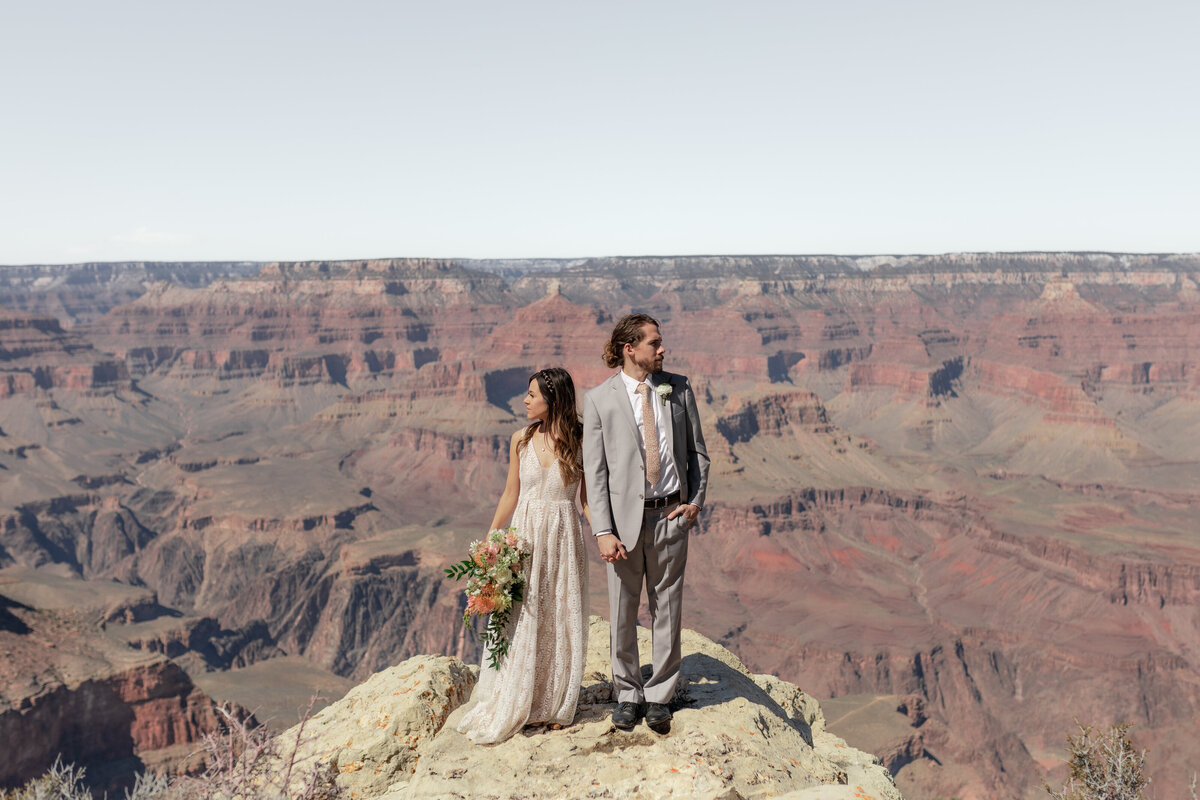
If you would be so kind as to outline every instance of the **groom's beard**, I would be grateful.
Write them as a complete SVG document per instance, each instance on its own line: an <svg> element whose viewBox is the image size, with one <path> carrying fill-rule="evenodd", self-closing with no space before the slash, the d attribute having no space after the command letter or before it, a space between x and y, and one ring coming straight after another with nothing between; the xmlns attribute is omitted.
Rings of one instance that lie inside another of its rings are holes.
<svg viewBox="0 0 1200 800"><path fill-rule="evenodd" d="M651 357L648 359L643 360L635 358L633 360L635 365L644 370L650 374L657 374L663 371L663 359L660 357Z"/></svg>

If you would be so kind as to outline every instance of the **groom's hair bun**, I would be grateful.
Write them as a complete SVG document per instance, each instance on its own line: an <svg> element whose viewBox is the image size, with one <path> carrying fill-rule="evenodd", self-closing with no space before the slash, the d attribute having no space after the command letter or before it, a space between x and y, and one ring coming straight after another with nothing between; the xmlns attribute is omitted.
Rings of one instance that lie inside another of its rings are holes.
<svg viewBox="0 0 1200 800"><path fill-rule="evenodd" d="M604 363L610 368L615 368L623 364L623 348L625 344L638 345L644 338L643 327L648 323L660 327L658 321L646 314L638 313L625 316L615 326L609 341L605 345L603 355Z"/></svg>

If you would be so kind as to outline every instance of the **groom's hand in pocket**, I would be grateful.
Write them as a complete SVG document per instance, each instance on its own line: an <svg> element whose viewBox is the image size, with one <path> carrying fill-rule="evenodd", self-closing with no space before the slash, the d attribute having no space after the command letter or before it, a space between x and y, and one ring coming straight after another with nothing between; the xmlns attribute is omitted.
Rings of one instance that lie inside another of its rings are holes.
<svg viewBox="0 0 1200 800"><path fill-rule="evenodd" d="M601 556L605 562L612 563L618 560L623 560L627 558L627 553L624 546L615 534L608 533L597 537L597 543L599 547Z"/></svg>
<svg viewBox="0 0 1200 800"><path fill-rule="evenodd" d="M699 506L687 503L683 503L676 506L667 516L668 521L680 516L684 517L683 523L685 528L690 528L695 522L700 512Z"/></svg>

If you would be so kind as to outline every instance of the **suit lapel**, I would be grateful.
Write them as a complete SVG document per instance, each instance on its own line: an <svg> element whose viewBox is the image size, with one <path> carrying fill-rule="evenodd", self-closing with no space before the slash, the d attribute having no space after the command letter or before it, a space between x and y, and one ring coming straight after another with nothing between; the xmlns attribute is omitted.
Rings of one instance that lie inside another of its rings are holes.
<svg viewBox="0 0 1200 800"><path fill-rule="evenodd" d="M619 372L608 380L608 384L613 393L613 400L619 408L619 413L626 421L635 440L640 441L640 435L624 383Z"/></svg>
<svg viewBox="0 0 1200 800"><path fill-rule="evenodd" d="M669 413L665 414L669 421L677 470L682 480L684 475L687 454L686 441L683 427L676 425L676 413L682 418L685 414L680 387L671 379L672 392L667 403L667 409ZM679 435L675 435L678 430Z"/></svg>

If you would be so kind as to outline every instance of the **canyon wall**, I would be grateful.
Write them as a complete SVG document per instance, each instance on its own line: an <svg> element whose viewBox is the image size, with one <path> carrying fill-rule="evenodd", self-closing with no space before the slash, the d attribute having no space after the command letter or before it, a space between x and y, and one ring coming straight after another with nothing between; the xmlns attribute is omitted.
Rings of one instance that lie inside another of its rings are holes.
<svg viewBox="0 0 1200 800"><path fill-rule="evenodd" d="M164 655L131 648L107 629L163 612L152 592L119 584L89 584L58 568L39 571L9 567L0 578L0 741L4 741L4 758L0 760L0 785L13 786L40 775L57 759L84 767L91 787L98 792L123 790L134 772L146 768L174 771L196 768L194 753L203 734L218 727L219 713L213 700L194 685L186 671Z"/></svg>
<svg viewBox="0 0 1200 800"><path fill-rule="evenodd" d="M23 283L10 280L0 313L0 576L65 569L82 583L113 582L154 592L156 602L114 619L108 631L139 652L166 656L193 673L244 668L287 654L356 680L418 652L476 657L476 642L460 627L461 591L440 573L487 524L504 481L507 436L521 423L519 400L531 371L555 363L569 368L581 390L607 377L598 353L616 317L634 309L662 320L669 369L689 375L699 397L713 465L711 498L691 547L685 622L734 651L755 671L774 673L821 697L887 696L916 709L891 763L905 796L1033 797L1043 775L1062 769L1062 742L1073 721L1132 721L1163 787L1182 786L1200 700L1194 676L1200 636L1200 554L1191 510L1200 498L1200 256L1035 253L884 257L706 257L499 262L405 259L194 268L184 281L134 265L79 269L85 283L101 272L126 294L66 317L52 294L74 273L23 268ZM602 567L593 563L590 607L604 612Z"/></svg>

